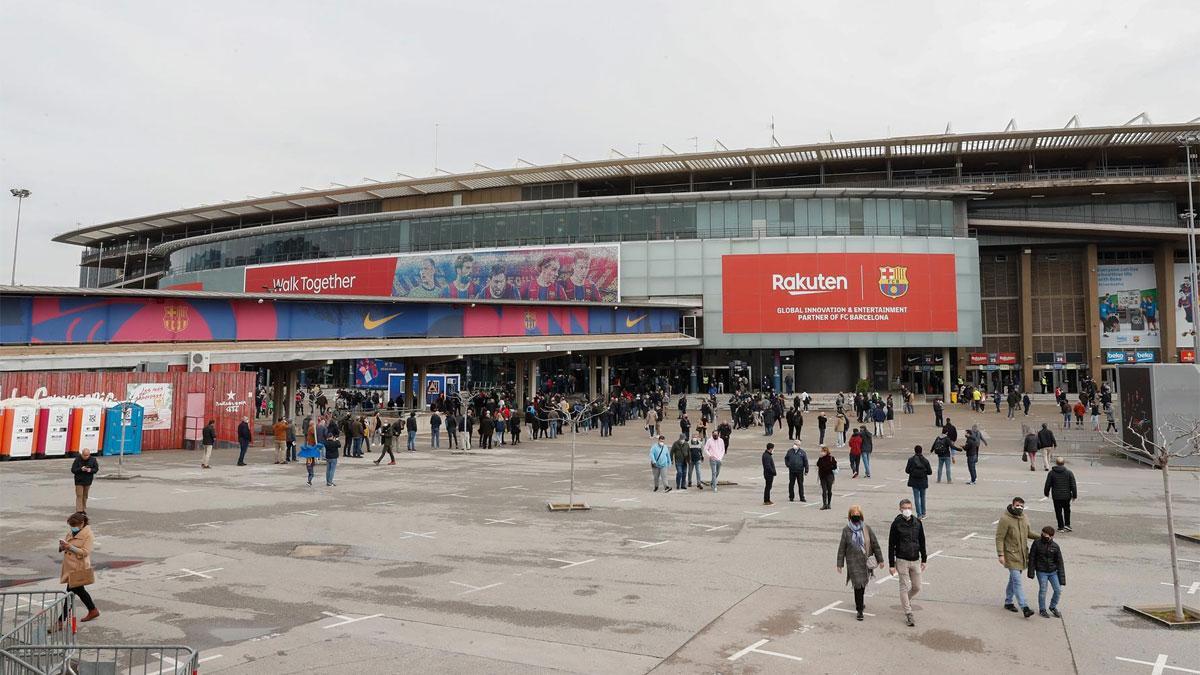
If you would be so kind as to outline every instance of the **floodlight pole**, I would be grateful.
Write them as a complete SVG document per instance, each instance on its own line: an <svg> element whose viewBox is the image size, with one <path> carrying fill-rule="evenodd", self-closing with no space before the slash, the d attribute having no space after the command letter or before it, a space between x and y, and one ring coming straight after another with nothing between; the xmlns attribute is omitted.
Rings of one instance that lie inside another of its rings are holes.
<svg viewBox="0 0 1200 675"><path fill-rule="evenodd" d="M15 274L17 265L19 238L19 233L23 200L31 195L31 191L23 188L14 188L10 190L11 195L17 198L18 202L18 207L15 228L12 269L10 280L10 285L15 286Z"/></svg>

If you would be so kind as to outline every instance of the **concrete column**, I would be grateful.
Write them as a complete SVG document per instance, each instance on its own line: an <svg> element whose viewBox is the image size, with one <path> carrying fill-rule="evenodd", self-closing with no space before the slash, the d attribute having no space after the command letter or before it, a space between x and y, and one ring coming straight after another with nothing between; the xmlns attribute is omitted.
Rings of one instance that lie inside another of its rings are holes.
<svg viewBox="0 0 1200 675"><path fill-rule="evenodd" d="M1030 249L1023 249L1020 258L1019 287L1020 325L1021 350L1019 355L1023 390L1027 392L1040 392L1040 387L1034 379L1034 352L1033 329L1032 286L1032 255Z"/></svg>
<svg viewBox="0 0 1200 675"><path fill-rule="evenodd" d="M532 357L528 362L528 378L530 394L529 394L531 398L540 391L537 378L538 372L538 359Z"/></svg>
<svg viewBox="0 0 1200 675"><path fill-rule="evenodd" d="M526 395L525 381L527 373L526 363L524 359L514 359L514 400L511 406L515 409L522 410Z"/></svg>
<svg viewBox="0 0 1200 675"><path fill-rule="evenodd" d="M943 348L942 352L943 374L942 398L946 405L949 406L950 400L950 395L952 387L952 373L951 371L952 365L949 348Z"/></svg>
<svg viewBox="0 0 1200 675"><path fill-rule="evenodd" d="M1155 250L1156 285L1158 292L1158 331L1161 341L1161 363L1176 363L1178 358L1177 328L1174 298L1176 289L1174 285L1174 243L1162 242Z"/></svg>
<svg viewBox="0 0 1200 675"><path fill-rule="evenodd" d="M611 378L610 363L610 356L606 354L607 355L602 356L602 372L600 381L603 394L606 400L610 397L610 382Z"/></svg>
<svg viewBox="0 0 1200 675"><path fill-rule="evenodd" d="M869 370L869 350L866 348L859 348L858 353L858 376L860 380L865 379L870 381Z"/></svg>
<svg viewBox="0 0 1200 675"><path fill-rule="evenodd" d="M414 408L414 388L412 382L415 364L410 358L403 361L404 377L404 390L402 407L407 410Z"/></svg>
<svg viewBox="0 0 1200 675"><path fill-rule="evenodd" d="M415 389L416 398L415 407L423 411L426 407L426 401L425 394L427 386L428 368L427 364L423 363L418 366L419 381L418 385Z"/></svg>
<svg viewBox="0 0 1200 675"><path fill-rule="evenodd" d="M1085 356L1085 364L1089 369L1088 373L1095 381L1100 382L1102 358L1100 348L1100 340L1098 282L1098 256L1096 244L1086 244L1083 263L1086 322L1087 350Z"/></svg>
<svg viewBox="0 0 1200 675"><path fill-rule="evenodd" d="M587 377L587 384L588 400L591 401L597 399L597 367L595 355L589 354L586 358L588 376Z"/></svg>
<svg viewBox="0 0 1200 675"><path fill-rule="evenodd" d="M699 393L699 350L691 350L691 360L689 382L689 393L694 394ZM606 376L607 374L607 360L605 366Z"/></svg>
<svg viewBox="0 0 1200 675"><path fill-rule="evenodd" d="M288 400L286 402L289 418L295 416L295 398L298 387L298 369L292 368L287 370L286 381L286 395Z"/></svg>
<svg viewBox="0 0 1200 675"><path fill-rule="evenodd" d="M272 396L274 408L271 420L272 424L283 418L287 417L284 407L286 405L287 383L286 373L282 367L271 368Z"/></svg>
<svg viewBox="0 0 1200 675"><path fill-rule="evenodd" d="M890 390L895 382L900 378L902 366L902 348L889 348L887 353L888 355L888 389Z"/></svg>

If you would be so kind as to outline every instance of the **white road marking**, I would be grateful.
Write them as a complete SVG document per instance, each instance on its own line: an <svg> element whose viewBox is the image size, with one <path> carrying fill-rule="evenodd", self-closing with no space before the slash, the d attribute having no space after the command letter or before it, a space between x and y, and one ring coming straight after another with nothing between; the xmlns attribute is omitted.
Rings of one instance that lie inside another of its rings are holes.
<svg viewBox="0 0 1200 675"><path fill-rule="evenodd" d="M974 537L975 537L979 536L977 532L972 532L967 535L961 538L962 541L965 541Z"/></svg>
<svg viewBox="0 0 1200 675"><path fill-rule="evenodd" d="M1195 563L1200 564L1200 560L1196 560L1183 558L1178 558L1179 561L1186 562Z"/></svg>
<svg viewBox="0 0 1200 675"><path fill-rule="evenodd" d="M965 560L969 561L974 559L973 558L957 556L950 555L946 554L942 554L940 557L944 558L960 560Z"/></svg>
<svg viewBox="0 0 1200 675"><path fill-rule="evenodd" d="M938 550L932 554L927 557L927 562L930 560L943 554L943 550Z"/></svg>
<svg viewBox="0 0 1200 675"><path fill-rule="evenodd" d="M373 506L392 505L396 502L393 501L380 501L382 502L377 502L366 504L369 506Z"/></svg>
<svg viewBox="0 0 1200 675"><path fill-rule="evenodd" d="M529 490L525 487L520 485L513 485L515 486L510 486L499 488L501 490Z"/></svg>
<svg viewBox="0 0 1200 675"><path fill-rule="evenodd" d="M877 484L879 485L868 486L872 489L879 489L886 486L886 484Z"/></svg>
<svg viewBox="0 0 1200 675"><path fill-rule="evenodd" d="M739 651L727 658L730 661L735 661L750 653L755 653L779 657L799 661L804 660L800 657L772 651L759 649L763 645L771 641L767 639L763 639Z"/></svg>
<svg viewBox="0 0 1200 675"><path fill-rule="evenodd" d="M814 616L819 615L827 611L836 611L848 613L856 613L856 611L838 607L844 602L842 601L837 601L814 612L813 613ZM864 616L876 616L873 614L864 612Z"/></svg>
<svg viewBox="0 0 1200 675"><path fill-rule="evenodd" d="M414 537L418 537L430 539L436 539L432 535L436 534L436 531L433 531L422 533L403 531L403 536L397 537L400 539L405 539Z"/></svg>
<svg viewBox="0 0 1200 675"><path fill-rule="evenodd" d="M190 576L195 576L207 579L212 579L213 577L209 575L210 573L223 570L223 568L214 568L197 572L186 568L179 568L184 574L166 577L168 579L178 579Z"/></svg>
<svg viewBox="0 0 1200 675"><path fill-rule="evenodd" d="M613 498L613 502L635 502L640 501L640 498Z"/></svg>
<svg viewBox="0 0 1200 675"><path fill-rule="evenodd" d="M342 621L322 627L323 629L327 629L345 625L352 623L382 616L382 614L376 614L368 616L364 616L359 618L352 618L326 611L322 611L321 613L330 617L335 618L342 619Z"/></svg>
<svg viewBox="0 0 1200 675"><path fill-rule="evenodd" d="M1128 658L1120 657L1113 657L1117 660L1144 665L1152 666L1152 675L1163 675L1165 670L1170 670L1196 674L1200 672L1200 670L1196 670L1175 666L1171 666L1167 665L1168 654L1158 654L1155 662L1150 662Z"/></svg>
<svg viewBox="0 0 1200 675"><path fill-rule="evenodd" d="M997 525L999 521L1000 520L996 520L991 523L993 525Z"/></svg>
<svg viewBox="0 0 1200 675"><path fill-rule="evenodd" d="M1185 589L1186 589L1186 593L1190 595L1195 595L1200 589L1200 582L1194 582L1187 586L1180 584L1179 587ZM1160 582L1160 585L1174 586L1174 584L1167 582Z"/></svg>
<svg viewBox="0 0 1200 675"><path fill-rule="evenodd" d="M317 512L310 510L303 510L299 511L293 512L294 515L307 515L312 517L316 517L319 515Z"/></svg>
<svg viewBox="0 0 1200 675"><path fill-rule="evenodd" d="M455 497L469 499L472 497L458 493L448 493L438 496L447 497Z"/></svg>
<svg viewBox="0 0 1200 675"><path fill-rule="evenodd" d="M571 481L571 479L567 478L569 479L565 479L554 481L551 483L554 484L567 483Z"/></svg>
<svg viewBox="0 0 1200 675"><path fill-rule="evenodd" d="M712 525L700 524L692 523L691 526L695 526L705 528L707 532L728 528L728 525L710 526Z"/></svg>
<svg viewBox="0 0 1200 675"><path fill-rule="evenodd" d="M510 524L517 524L510 519L485 519L485 524L495 524L499 523Z"/></svg>
<svg viewBox="0 0 1200 675"><path fill-rule="evenodd" d="M450 581L449 583L469 589L458 594L461 596L484 590L501 585L504 582L499 582L484 586L478 587L460 582Z"/></svg>
<svg viewBox="0 0 1200 675"><path fill-rule="evenodd" d="M198 489L194 489L188 490L189 489L175 488L172 492L176 494L183 494L194 493L198 492L203 491L203 488Z"/></svg>
<svg viewBox="0 0 1200 675"><path fill-rule="evenodd" d="M596 560L594 559L590 559L582 561L575 562L563 559L549 558L549 560L562 563L567 563L562 566L558 569L564 569L593 562Z"/></svg>
<svg viewBox="0 0 1200 675"><path fill-rule="evenodd" d="M198 659L197 663L203 663L221 658L224 656L218 653L217 655L208 656L203 658Z"/></svg>
<svg viewBox="0 0 1200 675"><path fill-rule="evenodd" d="M769 512L763 513L765 512L749 511L744 511L744 513L754 515L759 518L762 518L777 514L779 511L773 512Z"/></svg>
<svg viewBox="0 0 1200 675"><path fill-rule="evenodd" d="M667 540L656 542L648 542L640 540L629 539L630 543L643 544L637 548L643 549L667 543L669 543L669 540Z"/></svg>

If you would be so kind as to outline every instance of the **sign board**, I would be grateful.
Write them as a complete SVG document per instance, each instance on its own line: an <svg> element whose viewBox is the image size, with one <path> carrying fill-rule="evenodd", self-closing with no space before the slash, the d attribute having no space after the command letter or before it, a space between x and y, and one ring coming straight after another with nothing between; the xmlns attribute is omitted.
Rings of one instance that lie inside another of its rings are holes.
<svg viewBox="0 0 1200 675"><path fill-rule="evenodd" d="M1099 317L1102 331L1099 345L1103 348L1115 348L1158 347L1161 343L1159 335L1159 299L1154 264L1122 264L1118 265L1098 265L1097 286L1099 294Z"/></svg>
<svg viewBox="0 0 1200 675"><path fill-rule="evenodd" d="M952 254L870 253L843 254L785 253L780 254L722 255L722 297L724 333L951 332L957 331L957 312L955 258Z"/></svg>
<svg viewBox="0 0 1200 675"><path fill-rule="evenodd" d="M136 403L143 407L143 418L142 429L147 431L171 429L172 423L173 388L172 383L129 383L127 387L127 393L126 400Z"/></svg>

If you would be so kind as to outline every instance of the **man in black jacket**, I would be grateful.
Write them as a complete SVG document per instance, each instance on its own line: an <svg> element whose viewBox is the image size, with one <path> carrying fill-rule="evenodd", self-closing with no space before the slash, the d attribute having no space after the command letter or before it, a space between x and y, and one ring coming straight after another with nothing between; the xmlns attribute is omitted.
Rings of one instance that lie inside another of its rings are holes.
<svg viewBox="0 0 1200 675"><path fill-rule="evenodd" d="M210 463L212 451L216 441L215 420L209 420L202 430L202 445L203 451L202 468L206 469L210 468Z"/></svg>
<svg viewBox="0 0 1200 675"><path fill-rule="evenodd" d="M86 513L88 495L95 476L98 471L98 463L95 457L91 457L91 450L85 447L80 450L80 454L74 459L71 469L74 479L76 505L75 512Z"/></svg>
<svg viewBox="0 0 1200 675"><path fill-rule="evenodd" d="M1051 613L1056 618L1062 617L1057 608L1061 593L1061 586L1065 586L1065 567L1060 547L1053 541L1055 530L1050 526L1045 526L1039 539L1032 544L1029 553L1027 577L1037 579L1039 586L1039 615L1049 619ZM1046 593L1048 584L1054 589L1047 614Z"/></svg>
<svg viewBox="0 0 1200 675"><path fill-rule="evenodd" d="M1038 446L1039 454L1042 454L1044 470L1049 472L1049 456L1052 450L1056 450L1057 446L1055 436L1046 423L1043 423L1041 428L1038 433ZM1031 472L1035 470L1035 463L1036 455L1030 458L1031 462L1030 468Z"/></svg>
<svg viewBox="0 0 1200 675"><path fill-rule="evenodd" d="M1054 509L1059 530L1065 532L1073 532L1070 525L1071 501L1077 498L1077 489L1075 477L1071 471L1065 467L1065 461L1063 457L1058 457L1053 468L1048 474L1044 486L1044 495L1052 498Z"/></svg>
<svg viewBox="0 0 1200 675"><path fill-rule="evenodd" d="M907 485L912 489L914 497L913 501L918 519L923 519L926 514L925 494L928 487L928 477L934 472L928 460L922 456L923 448L918 444L914 448L914 453L907 462L905 472L908 476Z"/></svg>
<svg viewBox="0 0 1200 675"><path fill-rule="evenodd" d="M898 576L900 592L901 605L905 615L906 624L911 627L915 625L912 612L911 601L921 590L921 573L925 570L927 561L925 535L922 522L914 517L912 501L904 499L899 502L900 514L892 521L888 543L888 554L890 573Z"/></svg>
<svg viewBox="0 0 1200 675"><path fill-rule="evenodd" d="M237 466L245 466L245 456L252 437L250 427L248 421L249 418L244 416L238 427L237 433L240 450Z"/></svg>
<svg viewBox="0 0 1200 675"><path fill-rule="evenodd" d="M809 471L809 463L806 453L799 445L799 441L795 441L785 456L785 464L789 472L789 482L788 489L790 502L795 500L795 487L799 486L799 498L801 502L805 502L804 489L804 477Z"/></svg>
<svg viewBox="0 0 1200 675"><path fill-rule="evenodd" d="M774 478L777 474L776 467L773 457L774 443L767 443L766 448L762 456L763 472L765 485L764 490L764 506L774 505L771 499L771 491Z"/></svg>

